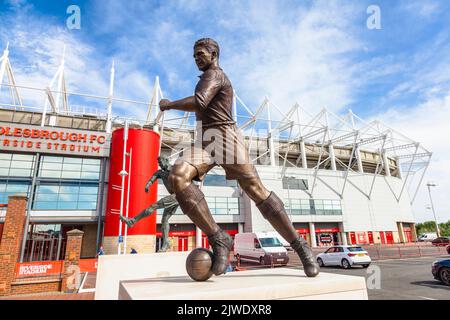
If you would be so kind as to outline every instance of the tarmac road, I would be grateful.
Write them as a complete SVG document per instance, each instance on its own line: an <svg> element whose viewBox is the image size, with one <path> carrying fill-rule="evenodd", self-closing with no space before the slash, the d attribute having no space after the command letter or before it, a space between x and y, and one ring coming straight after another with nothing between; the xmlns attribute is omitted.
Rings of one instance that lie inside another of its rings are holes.
<svg viewBox="0 0 450 320"><path fill-rule="evenodd" d="M372 262L372 266L379 266L381 285L379 289L368 289L368 294L369 300L450 300L450 286L446 286L433 278L431 271L431 263L436 260L449 259L450 255L439 255L441 256L402 259L382 260ZM373 271L357 266L348 270L337 267L322 267L321 272L359 276L363 276L367 279L373 275ZM368 288L372 285L377 283L374 281L368 281Z"/></svg>

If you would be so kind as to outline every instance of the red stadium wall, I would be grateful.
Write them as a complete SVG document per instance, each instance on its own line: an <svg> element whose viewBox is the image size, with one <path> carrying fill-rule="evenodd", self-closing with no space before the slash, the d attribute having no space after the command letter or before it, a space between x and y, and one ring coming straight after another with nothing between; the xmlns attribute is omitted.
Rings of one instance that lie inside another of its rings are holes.
<svg viewBox="0 0 450 320"><path fill-rule="evenodd" d="M126 170L129 174L125 178L125 188L123 206L123 215L126 215L128 184L130 185L128 216L133 217L157 200L157 183L153 184L148 193L145 193L145 186L148 180L158 169L158 164L157 160L159 149L160 137L156 132L145 129L135 129L129 128L128 133L127 147L126 151L131 155L131 169L130 166L130 156L126 156ZM119 235L119 217L118 213L120 209L122 177L119 174L122 169L124 141L124 128L113 131L110 157L109 178L108 194L105 220L104 233L105 237L114 237ZM128 228L127 236L140 235L156 235L156 213L136 223L133 228ZM125 232L125 224L122 222L122 236Z"/></svg>

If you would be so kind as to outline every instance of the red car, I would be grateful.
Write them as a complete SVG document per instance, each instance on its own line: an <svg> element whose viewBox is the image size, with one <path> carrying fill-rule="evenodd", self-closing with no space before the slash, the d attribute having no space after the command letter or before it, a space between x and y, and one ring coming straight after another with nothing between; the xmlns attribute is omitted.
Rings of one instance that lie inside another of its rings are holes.
<svg viewBox="0 0 450 320"><path fill-rule="evenodd" d="M450 244L450 237L438 237L432 241L432 245L437 246L446 246Z"/></svg>

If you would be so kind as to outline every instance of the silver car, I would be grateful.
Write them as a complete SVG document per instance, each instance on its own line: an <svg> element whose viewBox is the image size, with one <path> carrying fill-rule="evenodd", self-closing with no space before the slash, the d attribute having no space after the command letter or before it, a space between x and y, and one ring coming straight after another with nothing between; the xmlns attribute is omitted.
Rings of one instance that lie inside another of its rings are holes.
<svg viewBox="0 0 450 320"><path fill-rule="evenodd" d="M366 268L370 265L371 259L367 251L365 251L362 247L358 246L347 246L341 245L339 246L333 246L323 253L317 255L317 261L320 266L341 266L345 269L348 269L355 265L360 265Z"/></svg>

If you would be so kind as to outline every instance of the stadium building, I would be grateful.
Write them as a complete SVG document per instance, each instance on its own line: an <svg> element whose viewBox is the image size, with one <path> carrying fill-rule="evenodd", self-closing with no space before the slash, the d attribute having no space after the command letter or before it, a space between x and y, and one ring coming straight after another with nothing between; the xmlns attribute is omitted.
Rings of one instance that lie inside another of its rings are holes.
<svg viewBox="0 0 450 320"><path fill-rule="evenodd" d="M174 112L159 113L157 105L162 93L157 77L150 103L114 98L114 65L111 69L110 93L105 97L74 93L67 90L64 73L64 58L51 83L45 89L16 84L6 48L0 62L0 235L9 194L28 193L26 241L22 245L22 261L60 260L64 253L66 232L76 228L84 232L82 258L94 257L101 244L107 253L127 253L133 248L138 252L155 252L161 244L161 212L142 221L129 231L118 219L120 213L131 217L168 193L162 184L154 185L147 194L144 190L145 184L157 167L157 155L168 157L173 163L184 148L192 143L195 133L194 114ZM412 206L432 155L419 143L376 120L365 121L349 111L347 115L337 115L327 109L311 114L300 105L278 107L267 98L255 109L249 108L235 92L234 111L235 119L244 134L249 152L266 187L282 197L295 228L313 247L337 244L389 244L416 241ZM227 181L221 167L215 167L201 185L216 222L231 235L241 232L272 230L251 200L244 194L235 181ZM208 247L207 237L179 210L170 220L171 251L186 251L198 246ZM118 116L112 113L117 105L148 107L146 120Z"/></svg>

